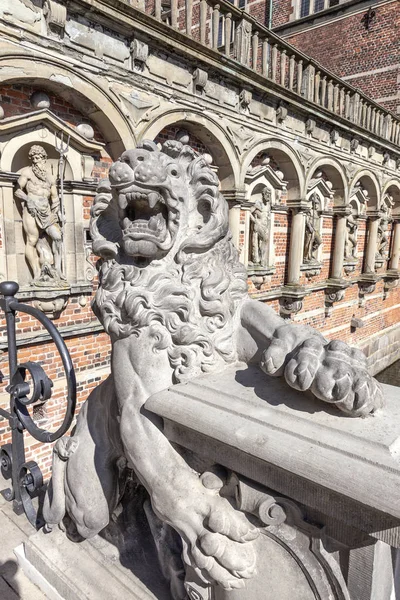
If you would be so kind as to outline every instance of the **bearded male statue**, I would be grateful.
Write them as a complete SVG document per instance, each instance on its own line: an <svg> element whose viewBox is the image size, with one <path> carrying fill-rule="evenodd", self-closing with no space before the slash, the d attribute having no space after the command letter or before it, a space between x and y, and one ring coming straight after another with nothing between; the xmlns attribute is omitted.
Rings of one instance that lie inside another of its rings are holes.
<svg viewBox="0 0 400 600"><path fill-rule="evenodd" d="M62 233L59 223L63 217L60 213L60 205L55 182L48 172L47 167L47 153L41 145L33 145L30 149L28 155L33 164L21 170L15 196L22 201L23 209L23 227L26 238L25 255L33 276L33 283L50 282L65 281L65 277L62 271Z"/></svg>
<svg viewBox="0 0 400 600"><path fill-rule="evenodd" d="M161 151L154 142L146 141L133 150L126 151L110 169L109 180L101 183L92 208L91 230L94 252L100 256L99 285L92 307L112 340L111 376L93 391L82 408L72 437L60 439L55 448L52 479L45 502L44 515L49 528L63 520L84 538L91 537L105 528L123 493L124 482L120 467L125 461L148 492L150 510L159 523L179 535L181 553L185 565L193 568L202 580L229 589L240 588L255 571L255 541L258 531L220 492L217 476L195 471L163 434L162 423L144 406L148 397L178 382L183 382L205 373L221 370L228 364L258 363L268 376L281 376L296 390L310 390L317 397L351 416L366 415L382 406L382 394L378 383L368 375L364 354L338 341L329 342L311 327L288 324L269 307L248 297L246 269L240 264L228 227L228 206L219 191L219 182L207 156L198 155L192 148L179 141L166 141ZM171 566L169 575L173 598L184 598L185 592L179 581L178 569Z"/></svg>

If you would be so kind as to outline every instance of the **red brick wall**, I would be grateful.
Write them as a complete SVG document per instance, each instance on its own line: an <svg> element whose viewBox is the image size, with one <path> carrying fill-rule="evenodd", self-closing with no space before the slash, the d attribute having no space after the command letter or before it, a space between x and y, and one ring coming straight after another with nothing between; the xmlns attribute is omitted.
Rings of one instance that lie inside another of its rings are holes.
<svg viewBox="0 0 400 600"><path fill-rule="evenodd" d="M398 1L374 7L376 15L367 31L362 20L366 12L360 12L302 32L287 36L282 32L286 40L302 51L320 62L322 66L342 77L384 68L400 64L400 39L399 35L400 19L400 13ZM348 81L374 99L378 99L398 94L400 86L397 80L400 70L398 69L353 78ZM287 0L278 0L276 4L278 13L273 22L274 27L284 24L278 15L287 8ZM383 107L394 110L400 105L400 101L381 101Z"/></svg>

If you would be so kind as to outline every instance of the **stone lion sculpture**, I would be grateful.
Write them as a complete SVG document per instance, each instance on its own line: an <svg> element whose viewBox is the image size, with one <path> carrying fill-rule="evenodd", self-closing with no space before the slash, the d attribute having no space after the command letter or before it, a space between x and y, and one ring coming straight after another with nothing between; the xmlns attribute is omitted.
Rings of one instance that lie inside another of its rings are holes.
<svg viewBox="0 0 400 600"><path fill-rule="evenodd" d="M111 376L93 391L83 406L71 438L61 438L55 447L52 478L45 503L44 514L48 526L60 524L66 515L82 538L89 538L104 529L121 496L121 462L126 461L148 492L153 517L180 535L183 561L194 569L200 578L228 589L241 587L255 571L254 541L258 532L244 515L219 493L222 484L216 474L195 472L162 433L162 423L145 408L146 399L172 385L211 371L222 370L228 364L258 362L266 374L283 377L296 390L310 390L318 398L353 416L364 416L382 406L382 394L378 383L367 373L365 355L341 342L329 342L311 327L289 324L267 306L248 297L245 268L241 265L228 228L228 206L219 191L219 182L207 155L199 155L190 147L179 141L166 141L161 150L154 142L146 141L133 150L127 151L110 168L109 180L101 183L92 208L91 228L94 252L99 256L99 286L92 307L112 340ZM177 578L178 569L171 566L169 575L173 598L183 598L185 593Z"/></svg>

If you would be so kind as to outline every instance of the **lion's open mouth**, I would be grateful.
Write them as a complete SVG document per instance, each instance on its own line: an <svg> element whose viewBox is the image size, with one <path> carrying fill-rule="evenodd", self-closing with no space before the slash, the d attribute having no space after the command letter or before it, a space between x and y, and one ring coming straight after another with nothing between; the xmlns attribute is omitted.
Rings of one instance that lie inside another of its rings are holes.
<svg viewBox="0 0 400 600"><path fill-rule="evenodd" d="M126 192L120 200L120 215L121 223L124 235L137 239L142 239L155 238L162 243L167 237L168 210L161 195L157 192L143 193L145 192Z"/></svg>
<svg viewBox="0 0 400 600"><path fill-rule="evenodd" d="M172 244L172 236L174 228L174 218L166 204L165 200L160 192L134 189L130 188L119 193L118 203L119 207L119 215L123 236L123 246L128 254L134 256L142 256L155 258L169 250Z"/></svg>

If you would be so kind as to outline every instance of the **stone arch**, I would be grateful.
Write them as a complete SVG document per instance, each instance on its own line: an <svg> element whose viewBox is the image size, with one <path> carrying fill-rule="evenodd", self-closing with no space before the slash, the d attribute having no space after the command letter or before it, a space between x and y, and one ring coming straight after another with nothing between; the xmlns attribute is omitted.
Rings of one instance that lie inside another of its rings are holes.
<svg viewBox="0 0 400 600"><path fill-rule="evenodd" d="M66 63L60 63L53 58L51 59L41 56L35 56L34 60L30 57L20 54L0 58L0 66L4 68L0 75L0 83L4 84L17 82L31 84L46 90L52 91L64 98L94 122L102 133L107 145L107 150L112 158L116 159L124 150L135 145L135 136L127 120L119 108L116 100L99 86L94 79L76 71Z"/></svg>
<svg viewBox="0 0 400 600"><path fill-rule="evenodd" d="M264 151L270 155L279 165L280 170L284 173L284 178L287 183L288 199L293 200L300 199L305 190L305 180L301 164L297 155L289 145L277 139L262 140L249 149L243 156L240 183L242 189L246 174L253 160L259 153Z"/></svg>
<svg viewBox="0 0 400 600"><path fill-rule="evenodd" d="M400 182L394 179L389 181L384 187L382 191L382 199L388 194L393 197L392 216L393 218L398 219L400 218Z"/></svg>
<svg viewBox="0 0 400 600"><path fill-rule="evenodd" d="M328 157L321 158L318 158L310 165L306 179L306 189L307 189L310 181L318 169L325 173L332 185L333 201L335 207L346 205L349 200L349 191L345 172L340 162Z"/></svg>
<svg viewBox="0 0 400 600"><path fill-rule="evenodd" d="M157 115L139 134L139 140L148 139L155 139L158 134L165 128L172 125L182 126L182 128L187 130L195 136L209 148L212 155L214 164L218 167L218 174L221 184L221 190L232 190L237 188L237 175L239 172L239 161L238 156L231 139L227 136L226 131L223 126L213 119L204 116L204 112L196 111L170 110Z"/></svg>
<svg viewBox="0 0 400 600"><path fill-rule="evenodd" d="M354 190L353 189L359 181L368 192L368 197L366 202L367 208L367 213L373 212L378 210L380 206L381 200L380 186L378 180L374 174L367 170L360 171L354 176L350 186L350 190Z"/></svg>

